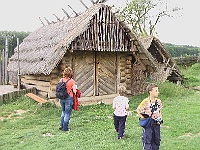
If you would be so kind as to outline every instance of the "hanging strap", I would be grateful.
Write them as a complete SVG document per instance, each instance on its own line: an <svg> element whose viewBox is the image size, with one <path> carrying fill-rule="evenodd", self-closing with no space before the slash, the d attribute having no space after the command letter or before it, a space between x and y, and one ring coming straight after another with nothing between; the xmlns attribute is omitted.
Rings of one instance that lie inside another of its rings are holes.
<svg viewBox="0 0 200 150"><path fill-rule="evenodd" d="M64 83L68 84L66 83L72 78L66 79L68 80Z"/></svg>

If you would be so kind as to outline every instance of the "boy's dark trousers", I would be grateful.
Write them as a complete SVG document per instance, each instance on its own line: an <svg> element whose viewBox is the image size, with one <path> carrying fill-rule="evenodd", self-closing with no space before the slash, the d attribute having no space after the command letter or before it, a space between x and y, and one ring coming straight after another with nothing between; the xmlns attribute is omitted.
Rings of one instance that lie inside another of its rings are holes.
<svg viewBox="0 0 200 150"><path fill-rule="evenodd" d="M118 133L118 139L122 138L124 135L125 124L127 116L128 115L124 116L116 116L114 113L114 125L115 129Z"/></svg>
<svg viewBox="0 0 200 150"><path fill-rule="evenodd" d="M159 125L153 122L155 121L153 120L152 119L151 126L149 126L149 127L145 129L144 127L142 130L142 142L143 150L159 150L160 142L160 125Z"/></svg>

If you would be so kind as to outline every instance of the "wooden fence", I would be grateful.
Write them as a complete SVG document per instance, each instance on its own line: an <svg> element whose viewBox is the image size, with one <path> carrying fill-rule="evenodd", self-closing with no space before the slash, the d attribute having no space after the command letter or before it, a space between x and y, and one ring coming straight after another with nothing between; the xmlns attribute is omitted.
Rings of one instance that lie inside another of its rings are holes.
<svg viewBox="0 0 200 150"><path fill-rule="evenodd" d="M7 70L8 60L8 40L6 36L5 47L6 48L2 50L0 61L0 85L7 85L8 83L8 74Z"/></svg>
<svg viewBox="0 0 200 150"><path fill-rule="evenodd" d="M25 95L27 93L31 93L36 94L37 92L36 88L34 87L29 87L29 88L18 90L5 93L1 94L0 95L0 105L2 105L2 104L15 98L20 96L21 95Z"/></svg>
<svg viewBox="0 0 200 150"><path fill-rule="evenodd" d="M189 66L196 63L200 61L199 58L199 56L189 56L187 57L174 57L175 62L176 60L177 65L184 65Z"/></svg>

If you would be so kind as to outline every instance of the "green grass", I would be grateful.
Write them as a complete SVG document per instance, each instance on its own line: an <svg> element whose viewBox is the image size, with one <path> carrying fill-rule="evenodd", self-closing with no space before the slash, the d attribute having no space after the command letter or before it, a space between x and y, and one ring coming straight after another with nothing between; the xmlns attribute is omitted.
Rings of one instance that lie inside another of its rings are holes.
<svg viewBox="0 0 200 150"><path fill-rule="evenodd" d="M130 106L129 110L130 114L127 118L125 136L123 140L117 140L117 134L114 130L112 114L113 112L111 105L102 104L86 106L80 106L78 111L73 111L71 117L69 126L72 130L68 132L64 133L58 129L61 109L50 103L47 103L39 107L36 102L25 96L20 97L0 106L0 149L11 150L46 150L44 149L53 150L85 150L83 149L92 150L114 150L118 149L131 150L141 150L141 128L138 124L138 118L136 115L135 110L141 100L147 96L147 94L143 94L141 95L130 97ZM168 82L159 84L159 90L160 94L159 97L162 101L163 105L162 113L164 122L161 126L161 145L160 150L199 150L200 132L199 123L200 125L200 114L199 110L200 106L200 93Z"/></svg>
<svg viewBox="0 0 200 150"><path fill-rule="evenodd" d="M195 64L191 66L187 69L184 68L180 66L179 67L181 70L183 77L186 78L185 82L183 83L187 86L192 87L196 86L200 86L200 72L199 74L200 68L200 63L195 63Z"/></svg>

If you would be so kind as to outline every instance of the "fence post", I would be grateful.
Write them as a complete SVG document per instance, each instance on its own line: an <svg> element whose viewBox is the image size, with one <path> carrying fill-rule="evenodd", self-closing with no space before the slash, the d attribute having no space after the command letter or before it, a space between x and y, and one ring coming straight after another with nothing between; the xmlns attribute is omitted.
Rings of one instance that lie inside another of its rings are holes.
<svg viewBox="0 0 200 150"><path fill-rule="evenodd" d="M1 53L0 64L0 85L2 85L2 55Z"/></svg>
<svg viewBox="0 0 200 150"><path fill-rule="evenodd" d="M4 61L5 55L4 57L5 53L3 48L2 55L2 84L5 85L5 59Z"/></svg>
<svg viewBox="0 0 200 150"><path fill-rule="evenodd" d="M5 48L5 82L6 86L8 83L8 74L7 70L8 62L8 38L6 35Z"/></svg>
<svg viewBox="0 0 200 150"><path fill-rule="evenodd" d="M17 43L18 57L18 90L20 90L21 83L20 72L20 67L19 54L19 38L17 38Z"/></svg>

